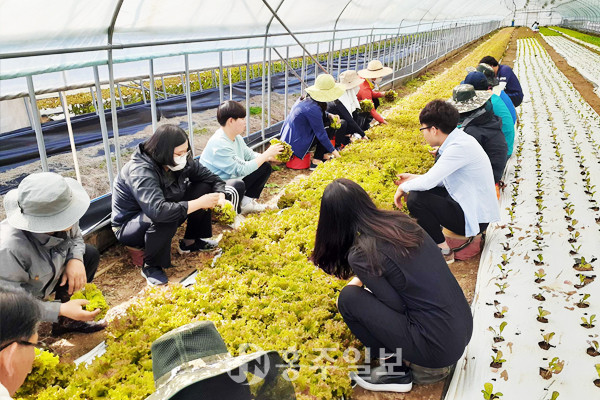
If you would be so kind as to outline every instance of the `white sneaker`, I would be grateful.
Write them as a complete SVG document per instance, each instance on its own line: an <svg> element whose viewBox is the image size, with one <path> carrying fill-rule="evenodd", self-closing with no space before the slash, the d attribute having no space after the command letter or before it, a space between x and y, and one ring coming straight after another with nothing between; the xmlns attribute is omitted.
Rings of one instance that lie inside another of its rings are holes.
<svg viewBox="0 0 600 400"><path fill-rule="evenodd" d="M251 200L245 204L241 204L241 214L255 213L259 213L265 210L267 207L266 205L258 203L256 199Z"/></svg>
<svg viewBox="0 0 600 400"><path fill-rule="evenodd" d="M240 214L236 214L234 218L234 222L228 226L232 227L230 228L236 229L240 227L244 222L245 221L245 217L244 216Z"/></svg>

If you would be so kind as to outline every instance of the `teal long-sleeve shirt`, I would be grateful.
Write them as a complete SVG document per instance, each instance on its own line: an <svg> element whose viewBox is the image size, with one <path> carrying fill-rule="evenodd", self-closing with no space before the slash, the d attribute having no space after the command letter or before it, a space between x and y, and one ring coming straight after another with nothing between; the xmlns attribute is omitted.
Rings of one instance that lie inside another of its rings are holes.
<svg viewBox="0 0 600 400"><path fill-rule="evenodd" d="M492 94L491 101L494 114L501 118L502 122L502 131L505 137L508 149L507 158L511 156L513 151L514 139L515 133L513 121L512 116L510 112L502 99L498 95Z"/></svg>
<svg viewBox="0 0 600 400"><path fill-rule="evenodd" d="M222 128L219 128L208 141L201 155L200 163L224 180L231 179L241 179L258 169L258 165L255 159L259 154L250 149L240 135L235 136L235 140L231 140L225 133Z"/></svg>

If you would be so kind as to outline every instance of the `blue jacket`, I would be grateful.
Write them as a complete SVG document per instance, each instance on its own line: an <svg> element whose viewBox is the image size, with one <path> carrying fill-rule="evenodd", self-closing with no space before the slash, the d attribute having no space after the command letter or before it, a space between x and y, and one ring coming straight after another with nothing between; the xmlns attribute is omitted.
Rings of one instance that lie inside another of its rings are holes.
<svg viewBox="0 0 600 400"><path fill-rule="evenodd" d="M513 121L513 124L515 124L517 120L517 115L515 107L512 102L512 101L509 96L508 96L504 90L500 90L500 97L504 102L510 113Z"/></svg>
<svg viewBox="0 0 600 400"><path fill-rule="evenodd" d="M520 83L518 79L511 68L507 65L499 65L498 67L497 76L500 82L506 82L506 86L504 90L511 100L514 106L516 107L520 105L523 99L523 94L522 89Z"/></svg>
<svg viewBox="0 0 600 400"><path fill-rule="evenodd" d="M308 97L303 100L298 99L293 106L285 120L281 132L281 140L291 145L293 153L297 157L302 159L306 155L310 148L315 136L328 152L332 152L335 150L329 139L324 126L323 117L323 112L317 102Z"/></svg>
<svg viewBox="0 0 600 400"><path fill-rule="evenodd" d="M511 156L513 151L514 138L515 134L514 125L511 115L505 104L500 97L494 94L491 98L491 102L494 114L499 117L502 121L502 131L506 140L507 147L508 149L507 154L507 158Z"/></svg>

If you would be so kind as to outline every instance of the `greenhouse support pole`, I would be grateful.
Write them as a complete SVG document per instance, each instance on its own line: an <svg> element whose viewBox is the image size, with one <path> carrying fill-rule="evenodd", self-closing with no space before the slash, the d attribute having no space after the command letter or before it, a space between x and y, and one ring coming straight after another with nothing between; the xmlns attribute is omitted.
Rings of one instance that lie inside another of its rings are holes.
<svg viewBox="0 0 600 400"><path fill-rule="evenodd" d="M286 117L288 113L288 105L289 95L288 91L289 79L289 46L286 46L286 55L285 70L284 91L284 110ZM316 72L315 74L315 80L316 78Z"/></svg>
<svg viewBox="0 0 600 400"><path fill-rule="evenodd" d="M33 82L32 75L27 75L26 77L30 101L31 112L32 120L32 127L35 130L36 138L41 165L44 172L48 172L49 171L45 146L39 111L37 104Z"/></svg>
<svg viewBox="0 0 600 400"><path fill-rule="evenodd" d="M147 102L147 99L145 91L145 88L143 84L143 80L140 79L140 83L139 83L142 96L144 104L148 103Z"/></svg>
<svg viewBox="0 0 600 400"><path fill-rule="evenodd" d="M155 91L154 82L154 71L153 58L149 62L149 76L150 96L151 108L152 130L153 134L157 128L157 111Z"/></svg>
<svg viewBox="0 0 600 400"><path fill-rule="evenodd" d="M332 74L333 68L333 53L335 45L335 40L337 29L337 25L342 15L352 0L349 0L339 13L335 21L333 29L333 33L328 60L328 66L327 70L328 70L330 74ZM338 75L339 73L339 65L338 67Z"/></svg>
<svg viewBox="0 0 600 400"><path fill-rule="evenodd" d="M98 115L98 104L96 100L96 97L94 92L93 87L90 87L90 94L92 98L92 105L93 105L95 110L95 114Z"/></svg>
<svg viewBox="0 0 600 400"><path fill-rule="evenodd" d="M108 134L104 111L104 107L100 106L98 109L98 112L102 136L103 140L107 171L109 180L109 185L112 190L113 182L113 175L111 155ZM101 94L101 89L100 81L99 77L98 66L93 66L94 77L95 81L96 92ZM98 101L102 105L102 99L100 94Z"/></svg>
<svg viewBox="0 0 600 400"><path fill-rule="evenodd" d="M246 51L246 88L245 92L246 102L246 136L248 136L250 131L250 121L251 117L250 110L250 51L249 47Z"/></svg>
<svg viewBox="0 0 600 400"><path fill-rule="evenodd" d="M373 60L374 44L375 41L374 28L371 29L370 39L369 54L368 60L369 61L365 60L365 64L363 68L366 68L368 62L372 60Z"/></svg>
<svg viewBox="0 0 600 400"><path fill-rule="evenodd" d="M337 75L338 76L339 76L341 69L342 58L343 46L343 39L340 39L340 48L338 56Z"/></svg>
<svg viewBox="0 0 600 400"><path fill-rule="evenodd" d="M314 71L314 76L315 82L318 74L318 68L319 68L317 64L315 62ZM316 58L318 62L319 59L319 52L320 42L317 42Z"/></svg>
<svg viewBox="0 0 600 400"><path fill-rule="evenodd" d="M355 70L358 70L359 61L360 57L360 48L361 38L359 35L358 39L356 56L355 63Z"/></svg>
<svg viewBox="0 0 600 400"><path fill-rule="evenodd" d="M199 71L196 72L198 82L199 84L199 92L201 92L203 91L203 87L201 77L201 75Z"/></svg>
<svg viewBox="0 0 600 400"><path fill-rule="evenodd" d="M233 100L233 82L231 70L233 66L233 50L232 52L232 64L228 67L229 95L229 100Z"/></svg>
<svg viewBox="0 0 600 400"><path fill-rule="evenodd" d="M34 119L30 108L30 104L28 103L28 99L25 97L22 98L24 102L25 108L28 118L29 122L31 127L34 128Z"/></svg>
<svg viewBox="0 0 600 400"><path fill-rule="evenodd" d="M75 144L71 121L70 116L68 109L68 102L64 91L59 92L59 97L65 118L67 126L72 155L73 156L74 166L76 174L76 178L80 185L82 184L79 166L78 162L77 151Z"/></svg>
<svg viewBox="0 0 600 400"><path fill-rule="evenodd" d="M192 114L191 91L191 87L189 65L189 57L187 53L184 56L186 88L186 103L188 122L189 137L192 156L193 157L195 156L194 143L194 130Z"/></svg>
<svg viewBox="0 0 600 400"><path fill-rule="evenodd" d="M164 76L161 76L161 86L164 98L165 99L169 98L168 97L165 85Z"/></svg>
<svg viewBox="0 0 600 400"><path fill-rule="evenodd" d="M381 46L382 36L380 33L377 43L377 59L380 59L381 50Z"/></svg>
<svg viewBox="0 0 600 400"><path fill-rule="evenodd" d="M180 74L180 81L182 86L182 90L185 95L186 87L185 81L184 74Z"/></svg>
<svg viewBox="0 0 600 400"><path fill-rule="evenodd" d="M111 107L111 120L112 124L113 138L116 162L117 171L120 171L122 165L119 133L116 101L115 94L115 89L114 74L113 63L112 50L108 50L108 63L109 83Z"/></svg>
<svg viewBox="0 0 600 400"><path fill-rule="evenodd" d="M271 117L272 95L272 90L271 86L272 82L271 77L272 53L271 47L269 46L268 53L267 76L267 91L268 89L267 98L267 122L268 126L271 126L272 119Z"/></svg>
<svg viewBox="0 0 600 400"><path fill-rule="evenodd" d="M222 104L224 101L224 92L223 71L223 52L219 50L219 104Z"/></svg>
<svg viewBox="0 0 600 400"><path fill-rule="evenodd" d="M349 40L349 47L347 59L347 68L345 69L349 70L351 68L350 63L351 65L352 46L352 38L353 40L352 36Z"/></svg>

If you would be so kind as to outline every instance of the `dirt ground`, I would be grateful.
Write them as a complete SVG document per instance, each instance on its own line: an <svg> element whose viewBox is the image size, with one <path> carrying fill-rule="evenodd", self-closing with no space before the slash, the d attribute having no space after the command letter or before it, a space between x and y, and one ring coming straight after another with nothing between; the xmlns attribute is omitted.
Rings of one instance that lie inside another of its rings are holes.
<svg viewBox="0 0 600 400"><path fill-rule="evenodd" d="M145 279L141 276L139 267L134 267L125 248L120 245L115 245L102 253L98 274L94 282L103 292L110 307L108 317L117 315L125 310L129 304L144 296L146 285ZM67 334L55 339L50 334L50 324L43 324L40 330L40 340L63 360L73 360L86 353L104 340L105 334L101 332L89 335L79 334ZM357 388L351 398L362 400L389 400L393 399L420 400L440 400L450 380L446 380L433 385L415 386L411 392L406 394L376 393ZM209 261L216 253L210 253L179 255L173 247L173 263L176 267L165 270L171 282L178 282ZM473 298L479 264L479 255L467 261L457 261L449 266L462 288L468 301L471 302ZM295 171L284 167L278 171L274 171L260 200L271 205L275 204L283 187L290 182L308 175L309 171ZM421 78L423 82L435 75L442 72L473 49L485 39L481 39L465 47L461 51L423 72ZM201 149L216 127L210 125L210 121L215 121L214 111L207 111L201 118L206 129L198 139L198 131L196 135L195 149ZM396 88L401 97L414 92L419 85L402 86ZM212 231L215 236L230 228L215 224ZM183 236L183 230L180 228L173 242L175 246L179 238ZM57 156L64 157L66 163L71 155ZM145 129L139 136L148 135ZM383 103L382 110L387 107Z"/></svg>

